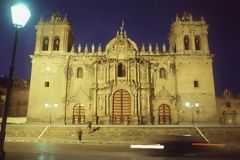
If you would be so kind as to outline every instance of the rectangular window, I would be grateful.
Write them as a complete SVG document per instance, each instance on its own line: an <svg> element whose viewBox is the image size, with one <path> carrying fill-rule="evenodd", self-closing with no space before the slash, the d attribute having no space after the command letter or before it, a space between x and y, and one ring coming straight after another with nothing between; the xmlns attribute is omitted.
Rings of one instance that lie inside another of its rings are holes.
<svg viewBox="0 0 240 160"><path fill-rule="evenodd" d="M198 88L199 86L199 82L198 81L194 81L194 88Z"/></svg>
<svg viewBox="0 0 240 160"><path fill-rule="evenodd" d="M45 87L49 87L49 81L46 81L44 85Z"/></svg>

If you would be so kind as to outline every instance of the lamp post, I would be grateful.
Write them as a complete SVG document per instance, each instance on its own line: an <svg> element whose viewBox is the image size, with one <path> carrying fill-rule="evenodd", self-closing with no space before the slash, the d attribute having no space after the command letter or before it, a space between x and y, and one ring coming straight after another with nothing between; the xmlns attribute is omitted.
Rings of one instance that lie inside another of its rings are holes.
<svg viewBox="0 0 240 160"><path fill-rule="evenodd" d="M44 106L46 109L50 109L49 120L49 125L53 124L52 123L52 110L53 108L57 108L58 106L58 104L56 103L52 105L51 105L47 103L45 103Z"/></svg>
<svg viewBox="0 0 240 160"><path fill-rule="evenodd" d="M6 98L5 103L3 110L2 121L1 125L0 140L0 159L3 160L5 159L4 142L5 141L6 127L8 112L10 105L11 92L13 80L14 66L15 62L16 46L17 46L18 30L21 28L23 28L29 19L31 15L30 11L29 10L25 5L21 4L16 4L11 7L12 19L12 21L14 25L15 31L15 35L13 49L11 61L8 78L8 82Z"/></svg>
<svg viewBox="0 0 240 160"><path fill-rule="evenodd" d="M195 124L195 109L199 107L201 105L197 102L193 103L187 102L185 104L186 107L192 110L192 124Z"/></svg>

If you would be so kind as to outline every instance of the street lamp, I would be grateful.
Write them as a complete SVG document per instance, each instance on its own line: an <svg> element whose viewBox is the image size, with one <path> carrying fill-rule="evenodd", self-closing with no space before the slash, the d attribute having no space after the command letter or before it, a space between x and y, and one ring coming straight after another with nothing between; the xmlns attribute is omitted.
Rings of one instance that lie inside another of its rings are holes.
<svg viewBox="0 0 240 160"><path fill-rule="evenodd" d="M15 31L15 35L13 49L11 61L8 78L8 82L6 98L5 105L3 111L1 127L0 138L0 159L3 160L5 159L4 142L5 141L6 127L8 112L10 105L10 99L12 86L13 80L14 67L16 50L18 34L18 29L19 29L25 26L31 15L31 14L28 8L23 4L16 4L11 7L12 19L12 21L14 25Z"/></svg>
<svg viewBox="0 0 240 160"><path fill-rule="evenodd" d="M195 109L199 107L201 105L197 102L193 103L187 102L185 102L185 106L190 109L192 110L192 124L195 124Z"/></svg>
<svg viewBox="0 0 240 160"><path fill-rule="evenodd" d="M57 105L59 104L55 103L52 105L51 105L47 103L45 103L44 106L46 109L50 109L49 121L49 125L53 124L52 123L52 110L53 108L57 108L59 106Z"/></svg>

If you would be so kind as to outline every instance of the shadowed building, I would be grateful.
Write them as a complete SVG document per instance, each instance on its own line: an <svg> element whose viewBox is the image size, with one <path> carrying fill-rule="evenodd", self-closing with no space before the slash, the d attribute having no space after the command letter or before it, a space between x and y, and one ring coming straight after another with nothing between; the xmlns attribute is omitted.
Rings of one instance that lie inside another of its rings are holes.
<svg viewBox="0 0 240 160"><path fill-rule="evenodd" d="M13 83L13 87L11 91L10 107L9 109L8 116L11 117L26 117L27 113L28 100L29 94L29 81L16 77L18 78L14 78ZM0 80L0 114L2 117L2 114L4 106L6 96L8 79L4 77L1 77Z"/></svg>
<svg viewBox="0 0 240 160"><path fill-rule="evenodd" d="M240 96L236 96L232 95L228 89L225 89L221 97L218 97L216 98L217 102L217 112L219 116L219 122L220 124L235 125L240 123L240 115L237 113L240 113Z"/></svg>
<svg viewBox="0 0 240 160"><path fill-rule="evenodd" d="M109 41L104 49L100 46L93 45L83 47L79 44L76 52L74 46L74 35L70 24L67 18L55 13L48 21L41 18L36 27L36 44L34 53L31 55L32 63L31 79L27 117L29 122L48 122L49 116L54 123L83 124L90 121L94 124L171 124L192 123L193 120L198 123L211 123L217 121L216 114L216 104L212 65L212 61L213 55L210 53L208 45L208 26L203 18L199 19L193 19L191 15L186 13L179 17L172 23L169 35L169 48L164 43L160 49L158 45L147 44L138 48L135 42L128 37L127 33L124 29L124 22L114 38ZM185 106L186 102L192 105L191 109ZM193 104L198 103L199 107L195 108Z"/></svg>

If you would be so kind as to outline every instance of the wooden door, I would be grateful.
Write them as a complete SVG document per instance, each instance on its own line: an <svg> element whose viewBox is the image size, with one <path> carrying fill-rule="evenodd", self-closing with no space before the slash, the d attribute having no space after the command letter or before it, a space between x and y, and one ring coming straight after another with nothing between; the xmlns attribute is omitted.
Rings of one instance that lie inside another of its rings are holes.
<svg viewBox="0 0 240 160"><path fill-rule="evenodd" d="M131 120L131 96L128 91L121 89L117 91L116 91L113 96L113 114L112 123L115 124L130 124Z"/></svg>
<svg viewBox="0 0 240 160"><path fill-rule="evenodd" d="M83 106L84 105L78 104L74 106L73 109L73 124L84 124L85 122L85 107Z"/></svg>
<svg viewBox="0 0 240 160"><path fill-rule="evenodd" d="M160 105L158 110L159 120L159 124L171 124L171 115L170 108L167 104L163 104L161 105Z"/></svg>

